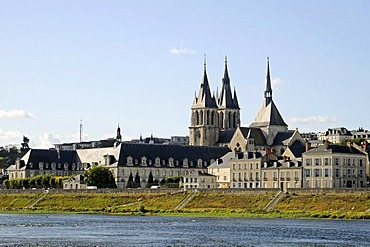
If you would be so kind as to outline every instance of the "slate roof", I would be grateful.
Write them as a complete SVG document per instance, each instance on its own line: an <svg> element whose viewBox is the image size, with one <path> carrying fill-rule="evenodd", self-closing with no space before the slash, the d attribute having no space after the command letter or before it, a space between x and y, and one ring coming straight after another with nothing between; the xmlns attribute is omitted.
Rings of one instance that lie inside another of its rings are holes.
<svg viewBox="0 0 370 247"><path fill-rule="evenodd" d="M297 141L293 143L289 148L293 154L296 158L301 157L302 157L302 153L306 152L305 151L305 147L301 142Z"/></svg>
<svg viewBox="0 0 370 247"><path fill-rule="evenodd" d="M77 155L76 151L72 150L62 150L58 151L54 149L31 149L21 158L21 162L23 166L24 165L28 168L34 169L39 169L39 164L40 162L52 164L52 163L61 164L62 164L61 168L60 169L57 165L55 170L59 169L64 170L64 164L67 163L70 169L70 167L73 163L77 163ZM45 171L46 170L51 169L51 168L50 164L48 167L44 166ZM32 168L31 168L31 164L32 164Z"/></svg>
<svg viewBox="0 0 370 247"><path fill-rule="evenodd" d="M308 150L305 154L324 153L330 152L335 153L339 153L358 154L363 154L362 152L351 146L352 147L340 145L329 145L327 149L325 149L325 145L324 145L319 146L319 147Z"/></svg>
<svg viewBox="0 0 370 247"><path fill-rule="evenodd" d="M225 67L224 76L222 80L222 85L220 97L219 96L218 103L219 107L223 107L233 109L240 109L236 95L236 91L234 89L234 97L233 97L231 88L230 79L228 73L227 62L225 59Z"/></svg>
<svg viewBox="0 0 370 247"><path fill-rule="evenodd" d="M216 108L217 106L215 98L211 95L211 92L205 67L204 70L204 72L202 82L200 86L198 97L195 97L193 105L194 108L194 106L211 107Z"/></svg>
<svg viewBox="0 0 370 247"><path fill-rule="evenodd" d="M240 129L245 139L246 138L253 138L254 140L254 144L257 146L265 146L266 144L266 139L261 129L257 128L240 127Z"/></svg>
<svg viewBox="0 0 370 247"><path fill-rule="evenodd" d="M279 132L277 133L275 137L272 145L274 146L283 145L284 145L283 142L284 141L292 137L295 131L293 130L287 130L289 131Z"/></svg>
<svg viewBox="0 0 370 247"><path fill-rule="evenodd" d="M219 132L219 139L218 137L217 143L230 143L231 140L235 132L235 130L224 130Z"/></svg>
<svg viewBox="0 0 370 247"><path fill-rule="evenodd" d="M146 157L147 159L152 160L154 167L154 160L158 157L162 160L172 158L176 161L179 161L181 166L183 161L186 157L189 161L193 161L196 166L198 159L203 159L201 160L206 161L209 166L211 159L215 160L221 157L230 151L230 149L226 147L195 146L175 145L146 144L128 143L122 143L121 146L119 161L119 166L126 166L127 157L131 157L140 161L142 157Z"/></svg>
<svg viewBox="0 0 370 247"><path fill-rule="evenodd" d="M272 125L283 126L288 126L284 121L275 104L273 100L271 100L271 102L267 105L265 105L265 101L256 116L255 120L251 123L250 127L263 127Z"/></svg>

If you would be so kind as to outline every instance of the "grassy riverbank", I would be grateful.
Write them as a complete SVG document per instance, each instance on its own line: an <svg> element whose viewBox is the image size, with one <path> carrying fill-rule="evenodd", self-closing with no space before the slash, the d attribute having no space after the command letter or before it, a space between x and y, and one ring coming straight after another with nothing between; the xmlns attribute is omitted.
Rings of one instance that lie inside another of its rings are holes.
<svg viewBox="0 0 370 247"><path fill-rule="evenodd" d="M0 211L11 213L92 213L126 215L167 215L190 216L245 217L279 217L290 218L294 217L311 218L334 218L357 219L370 219L370 192L332 193L316 193L298 192L285 194L271 211L264 211L265 206L276 196L276 191L267 191L255 192L249 191L215 192L201 191L193 194L190 200L180 209L175 209L191 192L164 192L158 191L153 193L139 193L117 192L99 193L95 192L75 193L57 193L53 192L45 194L41 192L31 193L0 193Z"/></svg>

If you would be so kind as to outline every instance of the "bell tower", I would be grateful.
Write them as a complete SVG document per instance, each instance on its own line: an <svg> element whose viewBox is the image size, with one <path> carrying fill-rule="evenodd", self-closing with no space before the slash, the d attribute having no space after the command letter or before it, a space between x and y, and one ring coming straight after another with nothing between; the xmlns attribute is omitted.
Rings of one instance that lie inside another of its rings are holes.
<svg viewBox="0 0 370 247"><path fill-rule="evenodd" d="M199 91L198 96L195 95L193 103L191 109L191 118L189 130L189 145L207 146L211 146L215 145L218 139L220 129L218 125L218 109L215 97L211 95L211 92L207 76L206 67L206 58L204 64L204 69L203 76Z"/></svg>

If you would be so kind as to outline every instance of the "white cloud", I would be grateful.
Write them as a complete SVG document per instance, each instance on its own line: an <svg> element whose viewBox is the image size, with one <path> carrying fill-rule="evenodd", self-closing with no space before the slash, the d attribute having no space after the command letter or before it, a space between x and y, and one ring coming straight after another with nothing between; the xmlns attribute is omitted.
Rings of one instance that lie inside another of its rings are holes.
<svg viewBox="0 0 370 247"><path fill-rule="evenodd" d="M49 148L53 147L53 144L60 143L61 143L61 136L57 135L53 135L50 133L45 133L41 136L39 136L40 144L41 142L40 147L43 148Z"/></svg>
<svg viewBox="0 0 370 247"><path fill-rule="evenodd" d="M282 80L278 78L275 78L271 80L272 88L274 90L278 90L283 84L283 80Z"/></svg>
<svg viewBox="0 0 370 247"><path fill-rule="evenodd" d="M190 48L186 48L182 47L178 48L174 47L170 49L170 53L174 55L191 55L196 54L196 51Z"/></svg>
<svg viewBox="0 0 370 247"><path fill-rule="evenodd" d="M35 118L35 115L31 113L24 111L26 110L19 109L15 109L13 110L8 111L2 110L0 110L0 118Z"/></svg>
<svg viewBox="0 0 370 247"><path fill-rule="evenodd" d="M23 140L19 138L22 138L22 134L20 132L16 131L2 131L0 128L0 139L5 139L9 140L10 139L14 139L14 140L16 139Z"/></svg>
<svg viewBox="0 0 370 247"><path fill-rule="evenodd" d="M338 120L334 117L330 116L308 116L310 117L298 118L294 118L290 119L290 122L293 123L324 123L335 122Z"/></svg>

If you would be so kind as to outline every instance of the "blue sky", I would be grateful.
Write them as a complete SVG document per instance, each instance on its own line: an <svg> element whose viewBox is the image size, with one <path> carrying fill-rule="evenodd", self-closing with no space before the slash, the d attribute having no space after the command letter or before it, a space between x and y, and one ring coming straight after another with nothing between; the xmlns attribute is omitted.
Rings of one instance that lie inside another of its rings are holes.
<svg viewBox="0 0 370 247"><path fill-rule="evenodd" d="M84 141L114 137L118 122L122 129L124 140L146 136L168 137L172 135L187 135L194 92L198 91L202 76L204 53L207 57L207 71L212 91L220 88L224 67L224 55L228 56L228 65L232 86L236 88L240 104L242 125L247 126L252 122L262 103L266 71L266 56L270 57L271 75L273 82L273 98L290 129L298 128L301 132L326 130L327 128L343 126L354 130L360 126L369 129L370 116L367 112L367 93L370 75L369 53L370 35L369 1L146 1L84 1L80 0L50 1L0 1L0 83L1 87L0 108L0 145L20 144L23 134L30 138L32 147L51 147L52 143L79 141L79 122L83 119Z"/></svg>

